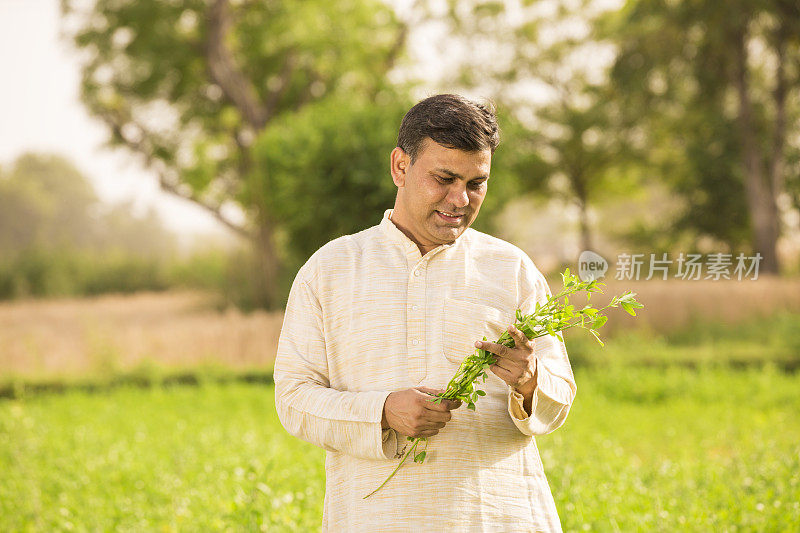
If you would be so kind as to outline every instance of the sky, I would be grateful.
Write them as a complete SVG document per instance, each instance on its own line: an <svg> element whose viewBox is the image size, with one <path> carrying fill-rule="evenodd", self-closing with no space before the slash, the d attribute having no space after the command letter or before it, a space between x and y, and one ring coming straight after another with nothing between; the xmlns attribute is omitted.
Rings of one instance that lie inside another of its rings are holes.
<svg viewBox="0 0 800 533"><path fill-rule="evenodd" d="M98 121L89 117L79 99L79 66L69 44L59 38L59 0L0 0L0 143L0 165L7 166L19 155L27 151L54 152L68 157L93 184L101 200L109 202L131 201L136 212L143 213L152 207L157 210L166 227L184 237L192 238L204 234L224 235L225 231L213 217L190 202L168 194L160 190L155 176L147 171L129 154L103 147L107 135L104 126Z"/></svg>

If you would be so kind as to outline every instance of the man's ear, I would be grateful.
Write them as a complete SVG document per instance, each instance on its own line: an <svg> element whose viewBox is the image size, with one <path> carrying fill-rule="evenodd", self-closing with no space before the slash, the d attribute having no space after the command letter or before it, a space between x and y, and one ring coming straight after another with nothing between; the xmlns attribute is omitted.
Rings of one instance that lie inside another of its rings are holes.
<svg viewBox="0 0 800 533"><path fill-rule="evenodd" d="M395 147L390 154L390 170L393 181L397 187L404 187L405 183L407 170L410 166L410 158L400 147Z"/></svg>

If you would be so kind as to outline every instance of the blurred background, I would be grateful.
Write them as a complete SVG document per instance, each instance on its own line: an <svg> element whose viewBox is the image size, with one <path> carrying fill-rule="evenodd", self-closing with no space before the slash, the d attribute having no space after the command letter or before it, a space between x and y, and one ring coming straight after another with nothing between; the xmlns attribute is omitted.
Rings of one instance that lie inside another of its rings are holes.
<svg viewBox="0 0 800 533"><path fill-rule="evenodd" d="M524 249L557 290L563 268L577 270L579 253L591 249L609 261L607 295L633 288L646 306L636 318L615 312L603 330L605 348L580 331L566 338L580 392L566 426L538 441L565 531L706 530L784 531L800 529L800 283L800 7L796 1L623 0L347 0L338 2L270 0L0 0L0 374L0 530L317 530L321 524L324 452L286 435L274 413L271 371L288 291L297 270L324 242L377 224L396 193L387 162L404 111L425 96L450 91L496 105L503 139L493 158L491 186L475 226ZM621 254L644 254L640 277L619 275ZM678 258L697 253L704 262L699 279L688 279ZM736 279L738 255L761 258L756 272ZM729 254L724 277L709 269L713 254ZM653 259L668 259L667 271L648 276Z"/></svg>

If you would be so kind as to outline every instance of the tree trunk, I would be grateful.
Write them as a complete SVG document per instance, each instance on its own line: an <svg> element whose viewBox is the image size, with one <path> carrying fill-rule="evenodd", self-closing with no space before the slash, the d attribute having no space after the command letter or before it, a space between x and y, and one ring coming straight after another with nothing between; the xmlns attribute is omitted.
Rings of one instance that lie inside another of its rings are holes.
<svg viewBox="0 0 800 533"><path fill-rule="evenodd" d="M573 189L576 199L576 203L579 209L579 221L582 251L593 250L592 245L592 241L591 230L589 221L587 192L583 180L583 176L582 172L577 170L572 172L571 178Z"/></svg>
<svg viewBox="0 0 800 533"><path fill-rule="evenodd" d="M739 123L743 160L745 187L753 236L754 252L758 252L763 256L759 268L759 272L778 274L779 267L777 258L778 220L778 212L775 197L775 193L766 178L763 166L763 159L757 145L747 78L747 44L746 29L743 27L737 38L737 65L735 82L739 100Z"/></svg>
<svg viewBox="0 0 800 533"><path fill-rule="evenodd" d="M786 67L786 44L790 36L787 26L784 21L780 21L775 34L776 70L776 84L773 94L775 109L775 120L773 134L773 141L770 165L770 182L775 199L784 191L785 181L784 151L786 135L786 106L787 90Z"/></svg>
<svg viewBox="0 0 800 533"><path fill-rule="evenodd" d="M582 201L578 203L579 207L579 214L581 237L582 250L593 250L591 232L589 221L588 208L585 202Z"/></svg>
<svg viewBox="0 0 800 533"><path fill-rule="evenodd" d="M259 224L254 237L253 242L256 258L256 266L257 270L255 274L254 285L255 292L254 299L259 305L271 309L278 309L283 303L283 295L279 293L280 286L279 279L281 264L277 251L274 236L274 224L266 217L260 217Z"/></svg>

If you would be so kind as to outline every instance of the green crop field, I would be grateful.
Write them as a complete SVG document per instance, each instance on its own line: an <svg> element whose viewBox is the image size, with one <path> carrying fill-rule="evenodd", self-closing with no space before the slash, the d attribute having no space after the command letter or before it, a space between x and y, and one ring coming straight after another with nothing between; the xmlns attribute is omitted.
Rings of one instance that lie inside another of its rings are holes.
<svg viewBox="0 0 800 533"><path fill-rule="evenodd" d="M0 401L0 531L106 530L127 531L241 530L312 531L319 529L324 491L323 452L286 434L276 418L271 385L236 384L118 389L99 393L71 392ZM767 367L757 370L707 369L703 370L608 367L577 370L578 396L565 427L537 439L565 531L800 531L800 375L780 373Z"/></svg>

